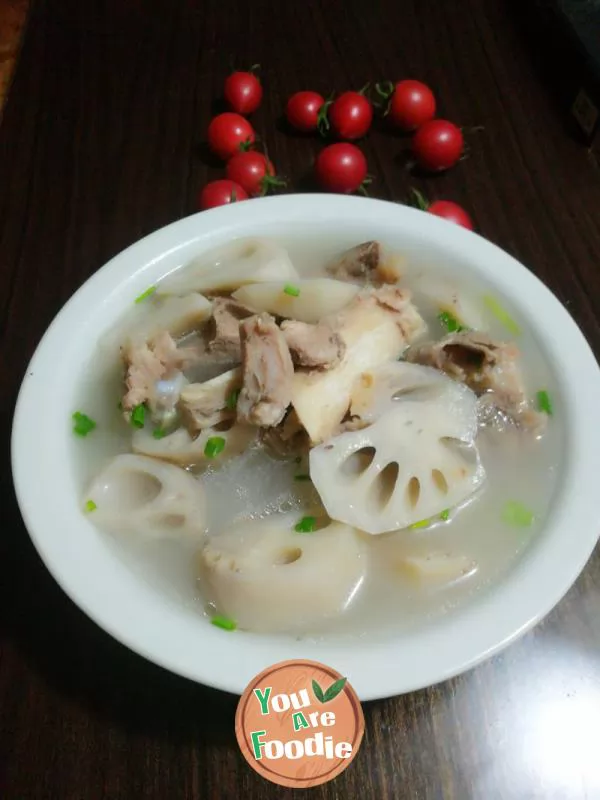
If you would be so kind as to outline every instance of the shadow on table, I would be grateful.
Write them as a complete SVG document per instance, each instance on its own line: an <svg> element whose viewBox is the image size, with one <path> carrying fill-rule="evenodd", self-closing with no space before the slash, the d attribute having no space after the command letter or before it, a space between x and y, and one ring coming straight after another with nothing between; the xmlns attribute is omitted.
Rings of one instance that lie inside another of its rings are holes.
<svg viewBox="0 0 600 800"><path fill-rule="evenodd" d="M209 741L214 744L233 741L237 697L203 687L159 668L118 643L85 616L62 591L47 571L34 549L21 518L15 498L8 464L10 420L4 420L1 445L5 465L0 482L3 521L0 551L2 578L0 585L0 641L11 641L32 669L55 691L83 706L95 715L103 716L126 731L160 735L168 731L171 739L185 741Z"/></svg>
<svg viewBox="0 0 600 800"><path fill-rule="evenodd" d="M582 84L587 84L592 78L582 48L570 31L566 19L557 12L560 4L552 0L508 0L507 7L524 46L529 55L531 66L548 91L548 95L561 119L565 133L580 143L585 143L585 137L569 111Z"/></svg>

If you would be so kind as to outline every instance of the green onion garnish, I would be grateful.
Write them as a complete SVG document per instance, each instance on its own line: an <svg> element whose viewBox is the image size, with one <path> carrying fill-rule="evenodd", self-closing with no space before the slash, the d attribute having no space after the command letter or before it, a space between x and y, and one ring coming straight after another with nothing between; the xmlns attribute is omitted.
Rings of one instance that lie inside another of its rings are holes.
<svg viewBox="0 0 600 800"><path fill-rule="evenodd" d="M429 518L427 519L421 520L414 523L409 526L409 529L420 529L428 526L434 522L434 518ZM439 519L443 521L448 521L450 514L450 510L445 508L439 515Z"/></svg>
<svg viewBox="0 0 600 800"><path fill-rule="evenodd" d="M143 292L135 299L135 303L137 304L141 302L151 296L155 292L157 287L153 285L148 288Z"/></svg>
<svg viewBox="0 0 600 800"><path fill-rule="evenodd" d="M211 624L224 630L233 631L238 627L235 621L227 617L219 615L211 617Z"/></svg>
<svg viewBox="0 0 600 800"><path fill-rule="evenodd" d="M92 500L88 500L85 505L85 508L87 512L91 512L95 510L96 510L97 506L95 502Z"/></svg>
<svg viewBox="0 0 600 800"><path fill-rule="evenodd" d="M220 454L224 450L226 442L223 437L210 437L207 441L204 450L204 455L208 458L213 458Z"/></svg>
<svg viewBox="0 0 600 800"><path fill-rule="evenodd" d="M143 428L145 423L146 407L143 403L136 406L132 411L130 420L133 427L139 428Z"/></svg>
<svg viewBox="0 0 600 800"><path fill-rule="evenodd" d="M96 428L97 423L85 414L77 411L72 414L72 418L74 421L74 425L73 430L76 435L83 437L87 436L90 432Z"/></svg>
<svg viewBox="0 0 600 800"><path fill-rule="evenodd" d="M284 293L290 296L297 297L300 295L300 288L294 285L286 284L283 290Z"/></svg>
<svg viewBox="0 0 600 800"><path fill-rule="evenodd" d="M409 526L409 529L418 529L426 527L430 525L431 523L431 519L427 519L421 520L414 523Z"/></svg>
<svg viewBox="0 0 600 800"><path fill-rule="evenodd" d="M294 480L299 481L310 481L311 479L309 474L298 474L294 476Z"/></svg>
<svg viewBox="0 0 600 800"><path fill-rule="evenodd" d="M527 527L531 525L534 519L534 513L523 504L518 501L508 501L505 506L502 513L502 518L505 523L514 527Z"/></svg>
<svg viewBox="0 0 600 800"><path fill-rule="evenodd" d="M448 333L460 332L464 331L468 329L460 324L457 318L453 316L450 312L444 311L438 315L438 319L446 329Z"/></svg>
<svg viewBox="0 0 600 800"><path fill-rule="evenodd" d="M240 389L236 389L231 392L226 401L226 405L227 409L231 411L235 410L241 390Z"/></svg>
<svg viewBox="0 0 600 800"><path fill-rule="evenodd" d="M510 332L517 336L521 334L521 328L504 307L491 295L484 295L483 300L485 305L488 309Z"/></svg>
<svg viewBox="0 0 600 800"><path fill-rule="evenodd" d="M166 431L162 428L157 428L153 431L152 435L154 439L159 440L165 437L166 435Z"/></svg>
<svg viewBox="0 0 600 800"><path fill-rule="evenodd" d="M553 415L553 408L551 399L549 393L545 390L538 391L536 396L537 400L537 405L539 410L549 415Z"/></svg>
<svg viewBox="0 0 600 800"><path fill-rule="evenodd" d="M301 533L310 533L314 531L316 526L316 518L312 516L305 516L296 524L294 528L296 532Z"/></svg>

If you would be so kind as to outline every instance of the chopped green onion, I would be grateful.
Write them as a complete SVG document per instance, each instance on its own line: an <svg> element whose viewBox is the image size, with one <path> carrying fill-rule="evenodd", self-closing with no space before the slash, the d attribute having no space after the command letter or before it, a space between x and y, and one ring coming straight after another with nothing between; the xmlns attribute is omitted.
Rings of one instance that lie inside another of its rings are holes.
<svg viewBox="0 0 600 800"><path fill-rule="evenodd" d="M461 332L469 329L465 328L467 327L462 326L456 317L449 312L443 311L438 315L438 319L446 329L448 333Z"/></svg>
<svg viewBox="0 0 600 800"><path fill-rule="evenodd" d="M137 304L141 302L151 296L155 292L157 287L153 285L148 288L143 292L135 299L135 303Z"/></svg>
<svg viewBox="0 0 600 800"><path fill-rule="evenodd" d="M145 423L146 407L143 403L136 406L132 411L130 420L133 427L139 428L143 428Z"/></svg>
<svg viewBox="0 0 600 800"><path fill-rule="evenodd" d="M226 442L223 437L210 437L207 441L204 450L204 455L208 458L213 458L220 454L224 450Z"/></svg>
<svg viewBox="0 0 600 800"><path fill-rule="evenodd" d="M427 519L421 520L414 523L409 526L409 529L419 529L427 527L434 522L434 518L429 518ZM450 514L450 510L445 508L439 515L439 519L443 521L448 521Z"/></svg>
<svg viewBox="0 0 600 800"><path fill-rule="evenodd" d="M316 526L316 518L313 516L304 516L295 526L295 531L299 533L310 533L314 531Z"/></svg>
<svg viewBox="0 0 600 800"><path fill-rule="evenodd" d="M152 435L154 439L159 440L163 438L167 435L165 430L162 428L157 428L153 431Z"/></svg>
<svg viewBox="0 0 600 800"><path fill-rule="evenodd" d="M97 504L91 499L86 502L85 507L86 511L89 512L96 510L97 506Z"/></svg>
<svg viewBox="0 0 600 800"><path fill-rule="evenodd" d="M77 411L72 414L72 418L75 424L74 425L73 430L76 435L83 437L87 436L90 432L96 428L97 423L85 414Z"/></svg>
<svg viewBox="0 0 600 800"><path fill-rule="evenodd" d="M211 618L211 624L224 630L233 631L238 627L235 621L225 616L216 615Z"/></svg>
<svg viewBox="0 0 600 800"><path fill-rule="evenodd" d="M231 392L231 394L227 397L226 404L227 409L231 411L235 410L241 390L240 389L236 389Z"/></svg>
<svg viewBox="0 0 600 800"><path fill-rule="evenodd" d="M536 396L537 400L537 405L539 410L549 415L553 415L553 408L551 399L549 393L545 390L538 391Z"/></svg>
<svg viewBox="0 0 600 800"><path fill-rule="evenodd" d="M523 504L518 501L508 501L505 506L502 513L502 518L505 523L514 527L529 527L532 523L534 519L534 513Z"/></svg>
<svg viewBox="0 0 600 800"><path fill-rule="evenodd" d="M311 479L309 474L298 474L293 477L297 481L310 481Z"/></svg>
<svg viewBox="0 0 600 800"><path fill-rule="evenodd" d="M300 288L296 286L288 284L284 287L283 292L286 294L290 296L297 297L300 295Z"/></svg>
<svg viewBox="0 0 600 800"><path fill-rule="evenodd" d="M518 337L521 333L521 328L504 307L492 295L485 295L483 299L485 305L492 314L512 333Z"/></svg>
<svg viewBox="0 0 600 800"><path fill-rule="evenodd" d="M429 526L431 523L431 519L427 519L421 520L414 523L409 526L409 529L420 529Z"/></svg>

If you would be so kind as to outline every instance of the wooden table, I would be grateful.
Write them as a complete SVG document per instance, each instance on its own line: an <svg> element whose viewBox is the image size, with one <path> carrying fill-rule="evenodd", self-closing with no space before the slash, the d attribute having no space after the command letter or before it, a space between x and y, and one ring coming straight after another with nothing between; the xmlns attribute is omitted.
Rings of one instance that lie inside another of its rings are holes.
<svg viewBox="0 0 600 800"><path fill-rule="evenodd" d="M29 0L0 0L0 116L5 101L13 74L21 41L24 25L26 21L29 5Z"/></svg>
<svg viewBox="0 0 600 800"><path fill-rule="evenodd" d="M484 131L471 137L470 159L436 180L412 179L401 163L407 140L376 130L364 144L377 196L403 202L412 184L434 196L455 199L470 209L481 232L528 264L567 305L596 350L600 352L600 173L591 166L584 149L567 134L547 77L520 22L524 5L492 0L310 0L275 3L216 0L41 0L35 3L0 132L0 185L1 429L5 460L2 472L0 705L0 797L4 800L288 798L295 794L264 782L243 761L232 734L236 699L192 684L164 672L117 645L67 600L34 553L14 501L8 462L10 419L22 372L47 324L75 289L106 260L139 237L194 210L198 188L222 172L206 155L201 141L229 66L260 63L267 95L255 121L279 169L301 188L320 143L286 136L276 124L288 95L295 90L361 88L365 82L411 75L426 80L437 89L443 114L465 126L484 125ZM313 797L439 800L597 800L600 796L600 558L596 554L566 598L540 626L493 661L438 687L366 706L367 731L362 749L352 766L333 783L311 791ZM42 399L32 427L45 424Z"/></svg>

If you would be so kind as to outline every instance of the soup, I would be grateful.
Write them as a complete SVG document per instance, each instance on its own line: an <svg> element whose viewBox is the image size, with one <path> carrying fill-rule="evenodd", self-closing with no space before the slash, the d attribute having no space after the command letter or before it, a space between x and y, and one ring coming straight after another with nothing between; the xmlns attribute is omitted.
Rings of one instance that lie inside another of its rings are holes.
<svg viewBox="0 0 600 800"><path fill-rule="evenodd" d="M376 636L423 625L458 607L501 576L542 526L553 493L562 433L559 419L553 417L554 381L534 339L484 287L458 280L450 272L403 257L380 242L361 242L345 248L323 237L313 241L266 239L238 240L203 255L174 272L133 302L131 314L100 344L81 385L76 431L83 437L78 448L83 510L136 571L169 597L226 629L299 636Z"/></svg>

